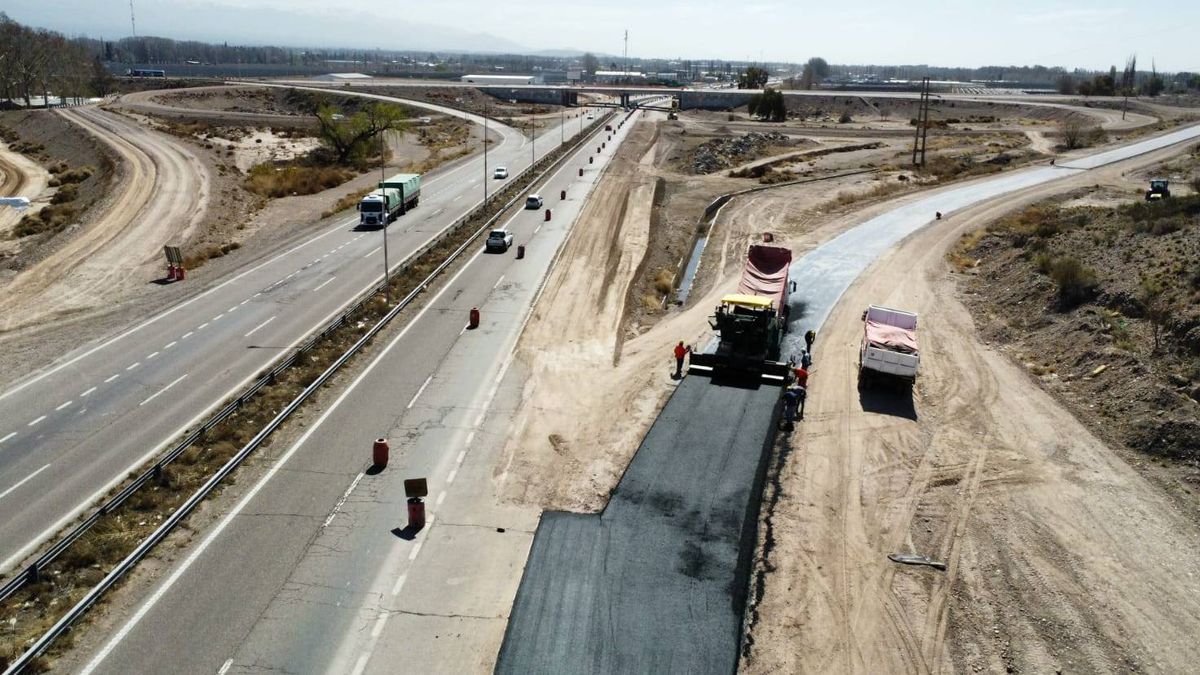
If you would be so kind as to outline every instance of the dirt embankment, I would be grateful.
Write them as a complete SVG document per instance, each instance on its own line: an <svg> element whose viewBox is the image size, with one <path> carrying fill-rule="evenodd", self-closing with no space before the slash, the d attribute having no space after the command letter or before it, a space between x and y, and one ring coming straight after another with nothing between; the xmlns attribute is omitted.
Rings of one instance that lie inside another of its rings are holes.
<svg viewBox="0 0 1200 675"><path fill-rule="evenodd" d="M805 421L781 445L781 464L763 516L770 543L754 589L757 595L743 672L1185 672L1200 654L1193 636L1200 630L1200 597L1194 592L1200 564L1191 553L1200 542L1196 496L1163 490L1154 472L1132 464L1062 407L1002 352L983 345L944 257L963 233L1064 188L1060 183L969 209L916 234L884 258L848 291L818 336ZM859 313L868 302L903 307L921 314L922 372L912 399L894 390L856 388ZM947 570L900 566L886 559L890 553L919 553L947 563ZM1076 186L1120 178L1111 168L1071 179Z"/></svg>
<svg viewBox="0 0 1200 675"><path fill-rule="evenodd" d="M1066 202L1053 200L1001 221L965 239L954 258L966 273L967 301L986 338L1023 365L1051 392L1102 436L1157 460L1166 457L1184 460L1191 482L1200 487L1200 196L1181 196L1190 189L1180 186L1171 200L1148 203L1134 190L1113 186L1083 189ZM1189 157L1200 176L1200 152Z"/></svg>

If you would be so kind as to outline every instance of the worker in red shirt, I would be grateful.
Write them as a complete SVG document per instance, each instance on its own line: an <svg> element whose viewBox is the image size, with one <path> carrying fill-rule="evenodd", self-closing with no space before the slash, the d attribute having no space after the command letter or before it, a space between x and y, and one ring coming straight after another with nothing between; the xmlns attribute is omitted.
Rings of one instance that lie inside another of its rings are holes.
<svg viewBox="0 0 1200 675"><path fill-rule="evenodd" d="M794 368L794 374L795 378L794 385L807 389L808 370L802 366Z"/></svg>
<svg viewBox="0 0 1200 675"><path fill-rule="evenodd" d="M685 356L692 351L691 350L690 346L685 346L682 340L674 347L674 355L676 363L676 370L674 374L674 379L681 379L682 375L682 369Z"/></svg>

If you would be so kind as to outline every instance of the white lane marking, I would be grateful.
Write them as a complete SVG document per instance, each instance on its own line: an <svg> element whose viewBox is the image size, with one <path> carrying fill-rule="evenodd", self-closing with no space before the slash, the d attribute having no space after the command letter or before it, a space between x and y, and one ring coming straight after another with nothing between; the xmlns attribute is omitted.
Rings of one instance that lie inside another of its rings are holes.
<svg viewBox="0 0 1200 675"><path fill-rule="evenodd" d="M370 652L360 655L350 675L361 675L364 671L371 655Z"/></svg>
<svg viewBox="0 0 1200 675"><path fill-rule="evenodd" d="M233 663L233 659L231 658L225 661L217 672L217 675L224 675L228 672L231 667Z"/></svg>
<svg viewBox="0 0 1200 675"><path fill-rule="evenodd" d="M193 332L195 331L189 331L189 332L181 336L181 340L186 339L195 333Z"/></svg>
<svg viewBox="0 0 1200 675"><path fill-rule="evenodd" d="M135 362L126 368L126 372L131 371L141 366L141 362Z"/></svg>
<svg viewBox="0 0 1200 675"><path fill-rule="evenodd" d="M465 459L467 452L466 450L463 450L458 454L456 462L460 465Z"/></svg>
<svg viewBox="0 0 1200 675"><path fill-rule="evenodd" d="M459 336L461 336L466 333L464 332L467 330L467 326L465 323L463 327L460 331Z"/></svg>
<svg viewBox="0 0 1200 675"><path fill-rule="evenodd" d="M74 401L69 400L55 408L55 411L60 411L70 406L73 402Z"/></svg>
<svg viewBox="0 0 1200 675"><path fill-rule="evenodd" d="M533 233L533 235L537 235L540 230L542 226L540 223L535 229Z"/></svg>
<svg viewBox="0 0 1200 675"><path fill-rule="evenodd" d="M46 419L47 417L46 415L42 415L28 423L27 426L32 427L38 424Z"/></svg>
<svg viewBox="0 0 1200 675"><path fill-rule="evenodd" d="M227 310L226 313L231 313L237 310L240 305L234 305Z"/></svg>
<svg viewBox="0 0 1200 675"><path fill-rule="evenodd" d="M475 435L475 430L472 430L467 436L464 445L470 446L474 439ZM464 455L465 457L465 452L460 455L458 462L461 462Z"/></svg>
<svg viewBox="0 0 1200 675"><path fill-rule="evenodd" d="M159 351L155 351L147 356L146 359L149 360L154 358L161 353Z"/></svg>
<svg viewBox="0 0 1200 675"><path fill-rule="evenodd" d="M16 386L0 394L0 401L68 367L106 347L129 336L193 303L202 299L232 283L280 259L289 256L296 251L327 236L341 231L355 220L351 219L333 226L329 230L240 273L204 292L155 316L51 369Z"/></svg>
<svg viewBox="0 0 1200 675"><path fill-rule="evenodd" d="M398 595L404 584L406 580L407 574L401 574L398 578L393 587L391 591L391 595L394 596Z"/></svg>
<svg viewBox="0 0 1200 675"><path fill-rule="evenodd" d="M172 341L163 347L163 350L167 350L171 348L177 344L177 341Z"/></svg>
<svg viewBox="0 0 1200 675"><path fill-rule="evenodd" d="M3 443L9 440L17 435L17 433L15 432L11 432L2 438L0 438L0 443Z"/></svg>
<svg viewBox="0 0 1200 675"><path fill-rule="evenodd" d="M262 291L258 291L260 292L256 292L253 296L251 296L252 298L261 296L262 295Z"/></svg>
<svg viewBox="0 0 1200 675"><path fill-rule="evenodd" d="M423 540L418 542L417 542L413 548L410 552L408 557L410 561L415 560L419 553L423 545Z"/></svg>
<svg viewBox="0 0 1200 675"><path fill-rule="evenodd" d="M451 471L448 475L446 480L447 484L452 484L457 475L458 469L456 466L456 468L451 470Z"/></svg>
<svg viewBox="0 0 1200 675"><path fill-rule="evenodd" d="M389 616L388 611L381 611L371 634L373 638L378 638L382 632Z"/></svg>
<svg viewBox="0 0 1200 675"><path fill-rule="evenodd" d="M444 501L446 497L446 492L442 490L439 494L436 500L436 505L441 506Z"/></svg>
<svg viewBox="0 0 1200 675"><path fill-rule="evenodd" d="M313 289L314 292L318 291L325 286L335 280L335 277L330 277L330 278Z"/></svg>
<svg viewBox="0 0 1200 675"><path fill-rule="evenodd" d="M145 405L177 384L188 376L186 373L164 387L141 402L139 406Z"/></svg>
<svg viewBox="0 0 1200 675"><path fill-rule="evenodd" d="M277 461L207 535L155 590L150 596L80 671L80 675L90 675L148 614L240 514L266 485L299 450L306 442L390 353L421 319L477 260L484 253L480 251L468 261L413 319L384 348L375 358L346 388L339 396L286 452ZM434 521L431 516L427 521L427 527Z"/></svg>
<svg viewBox="0 0 1200 675"><path fill-rule="evenodd" d="M431 374L424 382L418 390L414 395L406 407L406 409L411 409L417 400L421 395L430 383L432 379L433 375Z"/></svg>
<svg viewBox="0 0 1200 675"><path fill-rule="evenodd" d="M120 377L119 373L111 376L103 381L105 383L109 383L115 380Z"/></svg>
<svg viewBox="0 0 1200 675"><path fill-rule="evenodd" d="M365 475L365 472L360 472L337 502L324 523L322 527L326 527L330 524L353 491Z"/></svg>
<svg viewBox="0 0 1200 675"><path fill-rule="evenodd" d="M0 494L0 499L2 499L33 478L50 466L50 464L46 464Z"/></svg>
<svg viewBox="0 0 1200 675"><path fill-rule="evenodd" d="M216 321L222 318L225 314L226 313L222 312L211 319L211 321Z"/></svg>
<svg viewBox="0 0 1200 675"><path fill-rule="evenodd" d="M460 200L463 196L464 195L460 194L451 201L456 201Z"/></svg>
<svg viewBox="0 0 1200 675"><path fill-rule="evenodd" d="M80 398L82 398L86 397L95 391L98 388L95 386L93 386L80 394Z"/></svg>
<svg viewBox="0 0 1200 675"><path fill-rule="evenodd" d="M250 336L273 321L277 315L274 315L269 318L260 324L244 335L245 338Z"/></svg>
<svg viewBox="0 0 1200 675"><path fill-rule="evenodd" d="M506 276L502 274L493 286L493 290L495 290L503 281L505 277Z"/></svg>
<svg viewBox="0 0 1200 675"><path fill-rule="evenodd" d="M203 329L209 325L209 322L205 322L197 327L197 331Z"/></svg>
<svg viewBox="0 0 1200 675"><path fill-rule="evenodd" d="M382 249L382 246L379 246L374 249L362 257L365 258L363 259L369 258Z"/></svg>

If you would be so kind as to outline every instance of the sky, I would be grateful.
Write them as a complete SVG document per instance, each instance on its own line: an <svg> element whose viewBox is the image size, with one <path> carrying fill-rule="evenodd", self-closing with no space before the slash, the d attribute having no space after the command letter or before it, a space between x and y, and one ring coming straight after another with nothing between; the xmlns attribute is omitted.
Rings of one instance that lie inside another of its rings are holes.
<svg viewBox="0 0 1200 675"><path fill-rule="evenodd" d="M1196 0L1160 0L1148 3L1073 0L937 1L858 0L850 5L806 0L745 0L736 3L707 0L439 0L373 2L361 0L134 0L138 34L234 43L428 50L524 51L569 49L621 55L624 30L629 29L629 55L645 57L802 62L815 55L837 64L926 64L942 66L1037 65L1106 69L1137 53L1139 67L1148 68L1153 60L1160 71L1200 71L1200 52L1194 37L1200 25L1200 3ZM3 10L18 21L67 33L112 38L130 35L129 6L122 0L5 0Z"/></svg>

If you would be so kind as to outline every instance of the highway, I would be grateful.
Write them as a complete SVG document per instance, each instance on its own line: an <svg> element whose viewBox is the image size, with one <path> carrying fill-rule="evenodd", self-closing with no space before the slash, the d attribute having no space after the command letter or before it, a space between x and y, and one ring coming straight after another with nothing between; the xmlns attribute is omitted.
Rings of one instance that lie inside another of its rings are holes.
<svg viewBox="0 0 1200 675"><path fill-rule="evenodd" d="M508 222L527 257L477 251L408 325L379 349L378 355L214 528L154 588L150 596L94 655L81 655L80 672L152 672L169 662L173 672L224 673L271 670L293 672L392 673L402 664L436 664L439 672L474 672L495 657L539 513L535 510L494 504L495 467L520 393L521 374L512 370L511 353L546 274L594 184L631 125L625 125L591 165L586 160L596 147L585 146L538 188L555 215L548 223L539 211L519 211ZM405 531L404 478L429 479L429 525L415 537ZM371 440L389 438L393 458L385 471L369 474ZM469 308L480 307L483 321L477 330L465 329Z"/></svg>
<svg viewBox="0 0 1200 675"><path fill-rule="evenodd" d="M10 570L117 482L250 381L266 364L283 354L383 276L382 231L355 231L356 213L279 254L198 293L189 280L177 286L188 298L170 309L100 343L81 347L52 366L9 387L0 397L0 571ZM470 212L482 199L484 179L490 195L509 180L485 179L481 154L427 175L419 207L394 222L386 231L392 267L453 221ZM494 122L488 126L499 138L488 152L488 169L504 163L513 176L532 161L528 139L514 129ZM561 133L557 124L545 130L535 145L539 158L558 147ZM567 143L580 128L580 119L566 120ZM481 122L478 116L442 108L438 111Z"/></svg>
<svg viewBox="0 0 1200 675"><path fill-rule="evenodd" d="M565 188L570 196L547 225L535 212L521 212L511 220L519 242L528 241L528 258L517 262L512 255L475 255L328 409L164 579L100 649L84 656L83 672L143 672L167 661L182 672L243 672L273 669L293 671L394 672L398 664L431 665L444 672L477 671L493 663L540 514L531 509L496 505L491 497L504 479L505 458L500 456L522 376L511 367L512 348L545 272L614 142L594 167L573 159L540 190L550 196ZM934 210L946 213L1087 169L1067 167L1036 167L924 194L828 242L798 261L792 275L800 284L792 337L821 324L842 293L873 260L932 220ZM414 476L430 479L430 524L414 537L400 529L406 523L401 481ZM1199 125L1103 153L1114 162L1200 136ZM380 475L367 475L370 440L387 437L393 444L393 463ZM466 310L481 306L485 319L479 331L465 331ZM582 164L588 169L582 180L573 171Z"/></svg>

